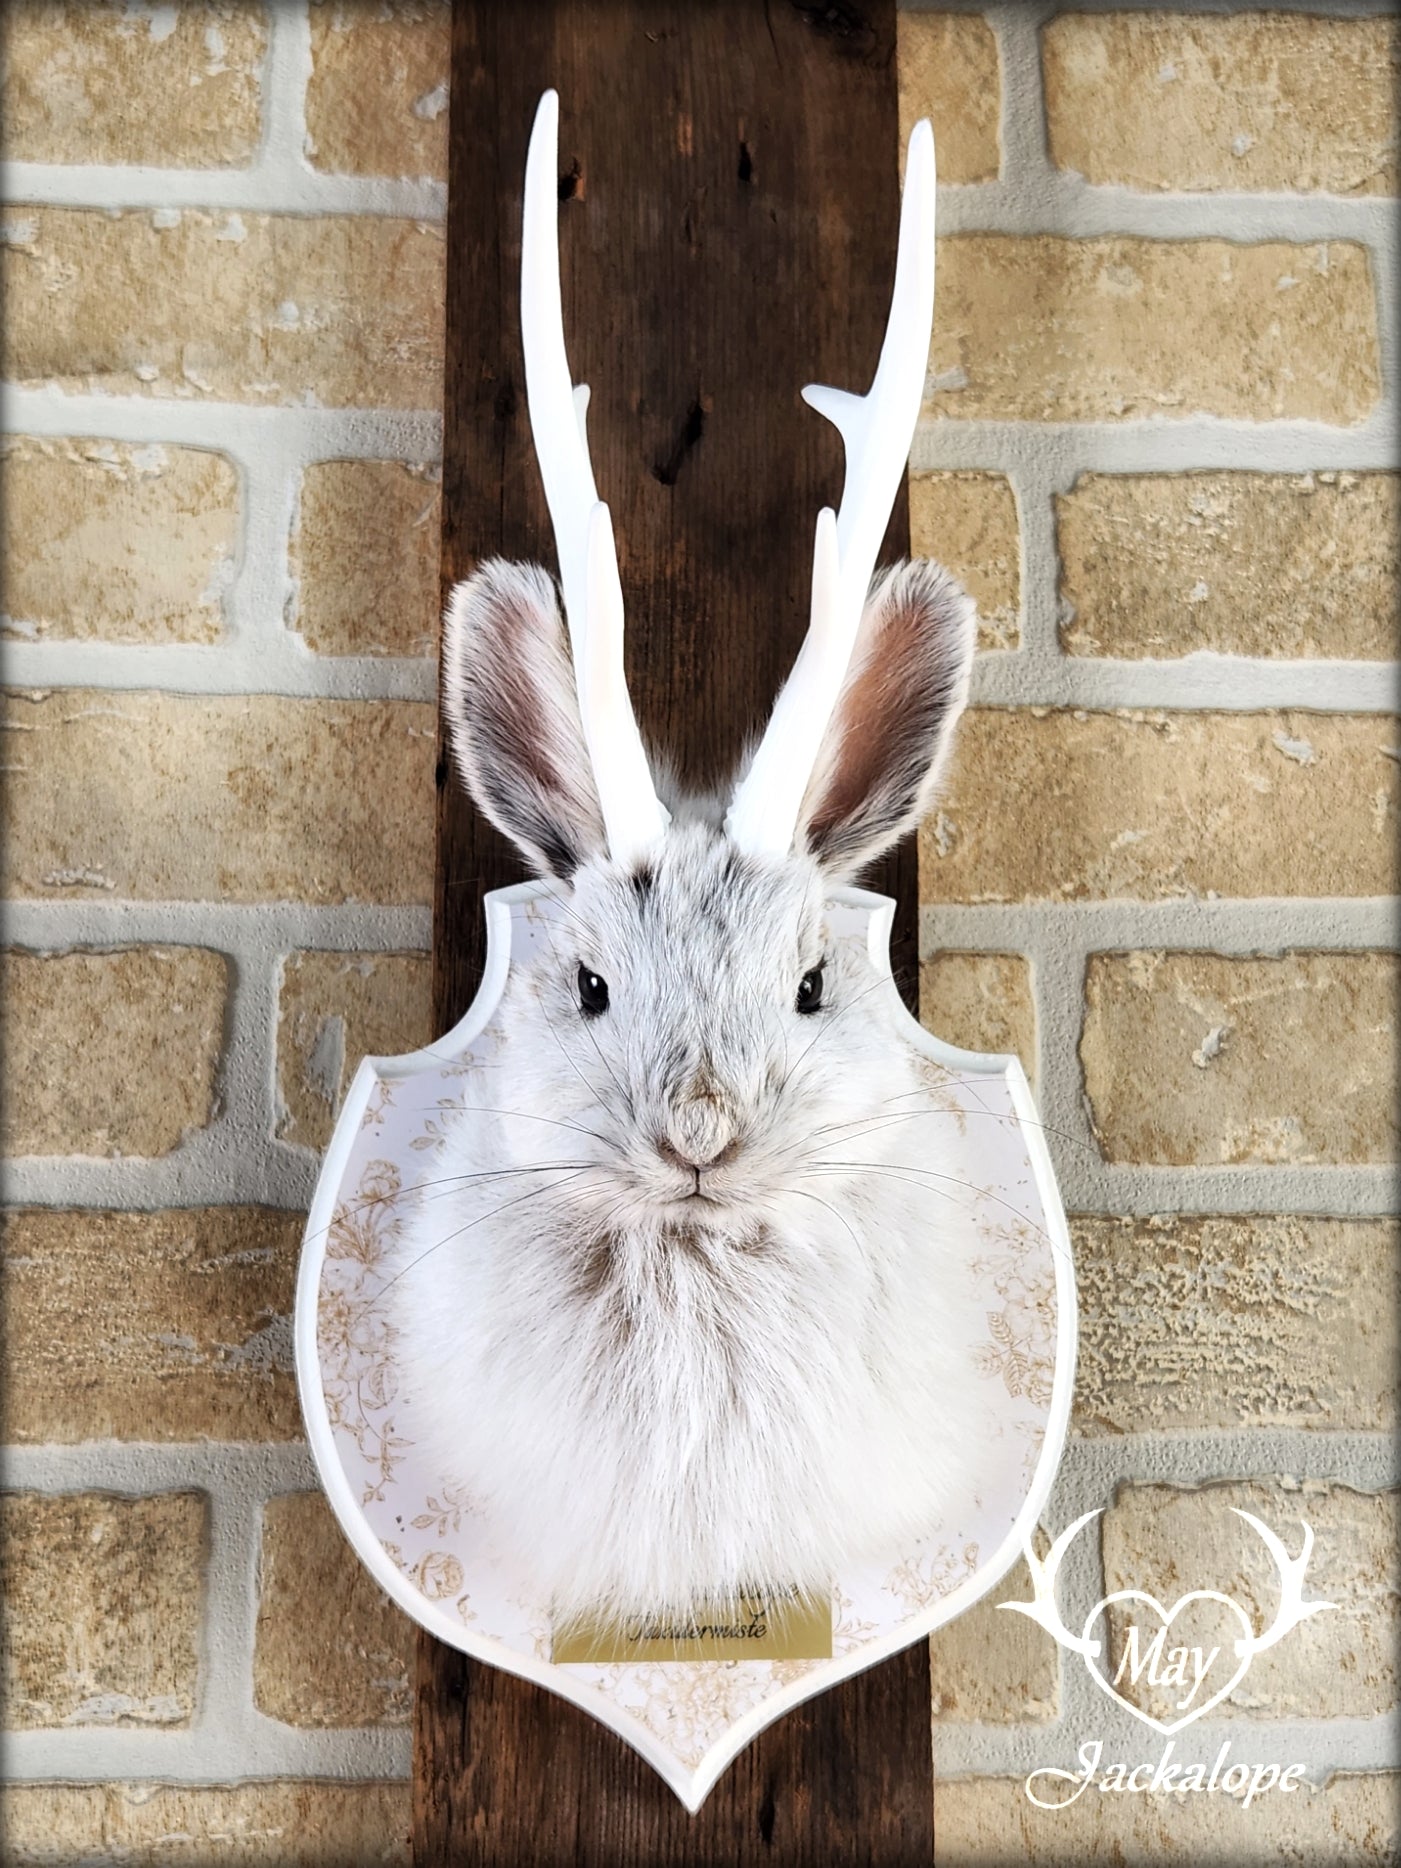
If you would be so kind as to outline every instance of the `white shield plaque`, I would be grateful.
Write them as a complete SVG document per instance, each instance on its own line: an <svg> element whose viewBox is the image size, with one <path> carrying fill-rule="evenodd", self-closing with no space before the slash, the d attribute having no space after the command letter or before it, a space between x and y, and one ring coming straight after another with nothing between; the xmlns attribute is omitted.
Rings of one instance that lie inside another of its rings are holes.
<svg viewBox="0 0 1401 1868"><path fill-rule="evenodd" d="M1046 1501L1065 1437L1074 1376L1075 1290L1067 1229L1041 1127L1018 1059L962 1051L937 1040L900 1008L907 1040L929 1061L930 1093L949 1120L941 1126L940 1159L961 1196L932 1203L930 1223L958 1234L959 1287L942 1295L960 1320L974 1379L984 1385L990 1427L976 1493L950 1501L945 1519L918 1542L835 1578L831 1590L831 1658L554 1662L549 1605L531 1598L482 1513L417 1451L412 1370L383 1299L391 1251L419 1188L429 1182L466 1080L492 1058L501 1040L496 1017L511 964L525 959L559 910L543 884L530 883L487 895L488 961L479 996L457 1027L434 1045L406 1056L362 1061L327 1151L305 1234L296 1302L296 1359L303 1411L320 1477L345 1534L380 1586L417 1622L451 1646L559 1692L633 1745L693 1812L737 1753L767 1724L803 1700L924 1637L990 1592L1016 1560ZM893 905L887 898L850 888L832 893L827 914L831 939L864 945L898 1005L887 956Z"/></svg>

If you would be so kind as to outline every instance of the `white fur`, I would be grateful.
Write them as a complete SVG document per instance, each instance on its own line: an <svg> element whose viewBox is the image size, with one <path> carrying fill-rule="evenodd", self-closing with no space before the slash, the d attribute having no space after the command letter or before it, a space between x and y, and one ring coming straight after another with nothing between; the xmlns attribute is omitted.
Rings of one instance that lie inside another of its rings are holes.
<svg viewBox="0 0 1401 1868"><path fill-rule="evenodd" d="M676 1609L756 1582L824 1590L845 1566L901 1550L974 1489L984 1408L977 1379L946 1323L946 1295L963 1272L956 1232L940 1221L961 1193L940 1176L942 1115L888 982L863 953L831 944L823 919L829 885L905 828L924 803L965 695L972 606L942 575L914 566L879 585L807 810L813 853L744 855L723 832L721 800L681 799L651 862L631 873L601 850L577 715L565 702L538 575L494 564L453 601L446 655L454 745L479 803L555 877L556 910L539 960L513 967L496 1021L504 1038L490 1068L473 1072L404 1239L389 1296L410 1376L414 1436L443 1477L465 1488L489 1513L497 1540L560 1615ZM580 965L608 981L608 1010L591 1018L579 1005ZM797 1010L799 981L824 965L823 1008ZM873 763L871 708L898 708Z"/></svg>

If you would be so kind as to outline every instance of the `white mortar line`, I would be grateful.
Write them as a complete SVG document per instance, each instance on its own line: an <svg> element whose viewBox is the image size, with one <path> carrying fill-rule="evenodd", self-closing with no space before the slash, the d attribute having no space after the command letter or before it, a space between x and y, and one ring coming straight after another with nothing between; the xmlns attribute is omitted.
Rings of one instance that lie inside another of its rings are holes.
<svg viewBox="0 0 1401 1868"><path fill-rule="evenodd" d="M1161 1430L1128 1435L1082 1434L1072 1430L1044 1524L1057 1530L1087 1509L1110 1504L1117 1485L1169 1483L1197 1486L1222 1480L1285 1476L1292 1480L1323 1480L1368 1492L1388 1490L1401 1485L1401 1445L1386 1432L1334 1431L1322 1428L1251 1428L1226 1431L1205 1429Z"/></svg>
<svg viewBox="0 0 1401 1868"><path fill-rule="evenodd" d="M108 1161L79 1156L14 1158L6 1163L6 1203L11 1206L86 1207L144 1211L193 1206L259 1205L303 1213L309 1208L320 1158L315 1152L247 1133L246 1123L226 1117L188 1138L175 1153L156 1160L121 1158Z"/></svg>
<svg viewBox="0 0 1401 1868"><path fill-rule="evenodd" d="M306 92L314 72L308 0L283 0L268 11L269 36L262 99L262 133L257 167L272 180L293 175L303 180L310 167L307 152Z"/></svg>
<svg viewBox="0 0 1401 1868"><path fill-rule="evenodd" d="M10 1445L3 1448L4 1482L8 1489L68 1492L95 1490L133 1495L176 1490L212 1491L222 1486L256 1501L287 1493L318 1489L318 1479L310 1452L300 1440L281 1442L198 1441L163 1444L97 1440L70 1444Z"/></svg>
<svg viewBox="0 0 1401 1868"><path fill-rule="evenodd" d="M4 642L5 684L35 691L74 687L122 691L155 689L190 695L230 696L245 695L329 701L434 703L436 696L436 664L429 658L319 656L307 651L300 637L282 628L281 607L254 610L240 597L234 607L248 611L248 625L230 635L227 645L121 645L88 641ZM280 571L266 560L251 582L265 586L280 577Z"/></svg>
<svg viewBox="0 0 1401 1868"><path fill-rule="evenodd" d="M936 204L940 236L984 233L1086 239L1115 236L1178 243L1221 240L1233 245L1280 244L1311 246L1344 242L1369 247L1379 273L1396 244L1396 202L1387 196L1294 195L1269 191L1147 192L1117 185L1089 183L1079 176L1045 167L1028 179L941 185ZM1021 143L1030 136L1031 122L1018 119L1015 96L1005 93L1004 134Z"/></svg>
<svg viewBox="0 0 1401 1868"><path fill-rule="evenodd" d="M411 1764L411 1734L407 1727L321 1730L286 1726L257 1714L245 1719L227 1706L201 1726L165 1731L84 1728L7 1733L1 1781L164 1781L189 1784L222 1784L249 1780L319 1777L350 1781L408 1778Z"/></svg>
<svg viewBox="0 0 1401 1868"><path fill-rule="evenodd" d="M1028 943L1035 1020L1037 1117L1043 1123L1062 1199L1070 1211L1076 1209L1061 1180L1062 1164L1068 1157L1078 1163L1082 1175L1100 1171L1101 1163L1084 1103L1078 1063L1078 1050L1083 1003L1084 952L1070 941L1051 938Z"/></svg>
<svg viewBox="0 0 1401 1868"><path fill-rule="evenodd" d="M1225 954L1280 954L1293 950L1393 950L1398 944L1398 902L1392 898L1314 898L1302 897L1215 900L1187 897L1156 901L1128 900L978 904L927 902L920 909L920 957L927 958L942 950L1033 951L1062 947L1076 951L1199 950Z"/></svg>
<svg viewBox="0 0 1401 1868"><path fill-rule="evenodd" d="M315 171L305 164L296 171L262 163L245 169L165 169L140 165L122 166L11 161L0 170L0 190L7 205L126 211L156 210L164 208L286 215L368 215L437 224L446 218L446 183L432 178L388 178L349 176Z"/></svg>
<svg viewBox="0 0 1401 1868"><path fill-rule="evenodd" d="M1055 588L1052 579L1038 577L1029 588L1022 618L1026 652L1005 651L986 653L974 663L971 699L981 705L1165 711L1190 710L1245 712L1280 710L1296 713L1397 713L1401 663L1259 660L1205 651L1171 662L1058 656L1040 631L1055 630Z"/></svg>
<svg viewBox="0 0 1401 1868"><path fill-rule="evenodd" d="M923 415L913 442L910 463L912 472L957 468L1007 472L1033 463L1041 467L1051 484L1066 491L1080 473L1133 473L1157 476L1195 471L1244 471L1293 475L1331 471L1396 471L1397 457L1393 409L1384 403L1363 422L1347 427L1297 419L1250 422L1204 415L1132 418L1116 422L1038 422Z"/></svg>
<svg viewBox="0 0 1401 1868"><path fill-rule="evenodd" d="M32 387L2 384L7 431L38 436L97 436L118 441L192 446L223 452L252 471L275 458L284 470L298 469L310 461L340 458L392 459L434 464L441 460L441 412L279 404L264 406L188 396L157 397L66 393L54 386Z"/></svg>
<svg viewBox="0 0 1401 1868"><path fill-rule="evenodd" d="M432 658L312 655L298 635L286 629L268 588L276 582L290 589L279 555L258 554L249 543L254 564L231 598L236 623L219 645L135 645L59 640L4 643L5 680L9 686L38 690L72 687L214 695L261 695L308 700L433 703L436 699L436 665ZM1394 663L1254 659L1203 652L1171 662L1060 656L1043 632L1054 632L1054 588L1033 576L1022 612L1023 649L985 652L974 664L971 697L974 704L1011 707L1035 706L1113 710L1396 714L1401 665Z"/></svg>
<svg viewBox="0 0 1401 1868"><path fill-rule="evenodd" d="M325 906L284 903L119 901L97 898L6 903L6 941L21 947L60 950L74 946L143 943L207 946L245 960L289 954L302 948L352 952L428 952L431 940L431 911L427 906L381 907L352 903Z"/></svg>
<svg viewBox="0 0 1401 1868"><path fill-rule="evenodd" d="M190 1729L195 1739L212 1734L228 1745L238 1742L230 1727L230 1712L250 1695L256 1622L256 1572L262 1513L260 1490L223 1465L216 1482L206 1488L210 1518L210 1552L204 1580L198 1686L195 1715Z"/></svg>
<svg viewBox="0 0 1401 1868"><path fill-rule="evenodd" d="M1394 1216L1401 1212L1401 1196L1393 1164L1322 1166L1218 1166L1160 1167L1126 1164L1111 1166L1092 1164L1052 1135L1047 1138L1055 1164L1062 1199L1068 1212L1145 1218L1168 1214L1244 1215L1281 1214L1361 1218Z"/></svg>
<svg viewBox="0 0 1401 1868"><path fill-rule="evenodd" d="M1124 11L1164 12L1164 0L1006 0L1003 5L994 0L897 0L897 12L917 13L926 11L984 14L993 24L1008 20L1018 24L1024 15L1033 34L1041 23L1061 12L1114 13ZM1192 14L1227 15L1255 12L1293 12L1342 18L1390 17L1395 11L1394 0L1192 0ZM1186 11L1174 4L1172 12Z"/></svg>

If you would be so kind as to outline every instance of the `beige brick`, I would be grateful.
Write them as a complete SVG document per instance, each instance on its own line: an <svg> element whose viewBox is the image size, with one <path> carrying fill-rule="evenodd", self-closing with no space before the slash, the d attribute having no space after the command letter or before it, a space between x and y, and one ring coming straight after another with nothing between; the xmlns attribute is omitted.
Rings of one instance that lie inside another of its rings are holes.
<svg viewBox="0 0 1401 1868"><path fill-rule="evenodd" d="M187 1133L206 1126L217 1112L218 1074L223 1041L228 981L224 956L201 949L144 947L112 950L79 950L55 954L8 950L3 957L6 1042L4 1114L0 1126L6 1151L13 1155L162 1156L176 1148Z"/></svg>
<svg viewBox="0 0 1401 1868"><path fill-rule="evenodd" d="M285 964L281 993L278 1034L279 1138L322 1148L329 1140L341 1098L362 1057L403 1054L431 1041L431 963L425 954L363 954L309 951L292 955Z"/></svg>
<svg viewBox="0 0 1401 1868"><path fill-rule="evenodd" d="M384 461L340 460L312 463L303 476L298 520L291 547L291 569L300 582L295 625L313 651L331 655L429 656L435 651L439 607L439 556L441 513L441 475L437 469Z"/></svg>
<svg viewBox="0 0 1401 1868"><path fill-rule="evenodd" d="M1071 654L1168 659L1204 651L1260 657L1389 659L1397 653L1401 477L1390 473L1319 472L1300 475L1205 472L1164 475L1086 475L1055 501L1064 649Z"/></svg>
<svg viewBox="0 0 1401 1868"><path fill-rule="evenodd" d="M1372 1493L1318 1480L1299 1483L1264 1479L1182 1487L1167 1485L1121 1485L1102 1521L1105 1590L1146 1590L1167 1607L1188 1590L1214 1590L1239 1602L1258 1635L1273 1623L1282 1590L1279 1573L1260 1535L1231 1512L1246 1509L1266 1524L1296 1557L1304 1542L1301 1520L1315 1532L1305 1580L1305 1600L1332 1602L1334 1609L1304 1619L1279 1645L1255 1657L1241 1681L1214 1709L1212 1717L1312 1718L1381 1716L1397 1704L1397 1645L1401 1630L1401 1583L1397 1554L1401 1493ZM1126 1674L1120 1690L1147 1710L1154 1691L1144 1677L1134 1686ZM1133 1611L1124 1605L1108 1612L1114 1631L1110 1653L1116 1662L1123 1649L1122 1618ZM1229 1610L1206 1604L1216 1626L1240 1632ZM1223 1685L1228 1669L1213 1683L1207 1676L1207 1691Z"/></svg>
<svg viewBox="0 0 1401 1868"><path fill-rule="evenodd" d="M1375 408L1381 389L1375 286L1367 249L1347 242L1305 245L1154 241L1125 236L1089 239L972 234L941 239L928 413L939 417L1071 422L1211 415L1248 420L1311 419L1334 424L1357 424Z"/></svg>
<svg viewBox="0 0 1401 1868"><path fill-rule="evenodd" d="M406 1616L378 1589L352 1549L320 1492L273 1497L264 1509L254 1673L254 1698L261 1712L292 1725L310 1727L404 1725L410 1722L415 1629Z"/></svg>
<svg viewBox="0 0 1401 1868"><path fill-rule="evenodd" d="M306 92L307 152L315 168L341 173L446 180L450 30L449 0L387 0L373 9L350 0L310 0L312 70Z"/></svg>
<svg viewBox="0 0 1401 1868"><path fill-rule="evenodd" d="M1388 1163L1395 1156L1396 1122L1391 1062L1395 1054L1396 958L1388 953L1308 953L1232 958L1206 953L1110 953L1090 955L1086 978L1086 1013L1079 1054L1095 1133L1107 1161L1166 1165L1321 1163Z"/></svg>
<svg viewBox="0 0 1401 1868"><path fill-rule="evenodd" d="M1020 532L1016 498L1005 476L973 472L936 472L911 475L909 489L912 554L934 558L959 579L977 603L979 618L978 647L983 650L1016 648L1020 641Z"/></svg>
<svg viewBox="0 0 1401 1868"><path fill-rule="evenodd" d="M6 612L0 619L4 633L24 638L102 639L121 642L212 642L221 635L237 546L239 503L237 475L231 462L220 453L157 445L135 446L98 439L18 439L0 444L0 485L8 544Z"/></svg>
<svg viewBox="0 0 1401 1868"><path fill-rule="evenodd" d="M1396 822L1401 793L1396 721L1383 716L1264 713L1093 712L1038 709L973 709L961 723L945 798L920 829L920 878L924 901L991 902L1114 898L1168 900L1210 895L1242 897L1388 895L1396 888Z"/></svg>
<svg viewBox="0 0 1401 1868"><path fill-rule="evenodd" d="M292 1352L291 1309L303 1215L256 1206L137 1212L31 1209L9 1213L3 1221L4 1290L9 1320L5 1401L6 1437L19 1444L103 1440L160 1442L297 1440L302 1436Z"/></svg>
<svg viewBox="0 0 1401 1868"><path fill-rule="evenodd" d="M52 383L67 391L288 404L437 410L442 404L443 228L373 215L311 216L177 210L112 212L33 206L9 210L7 242L0 244L0 277L7 313L3 358L7 377L28 385Z"/></svg>
<svg viewBox="0 0 1401 1868"><path fill-rule="evenodd" d="M106 1868L115 1860L134 1868L202 1868L224 1860L264 1868L410 1868L411 1782L352 1782L329 1778L309 1781L282 1779L209 1786L168 1783L49 1783L5 1786L4 1806L7 1861L14 1868Z"/></svg>
<svg viewBox="0 0 1401 1868"><path fill-rule="evenodd" d="M429 703L330 701L263 696L185 696L159 693L65 690L11 696L12 767L3 805L12 894L43 898L100 893L111 899L425 903L432 893L434 710Z"/></svg>
<svg viewBox="0 0 1401 1868"><path fill-rule="evenodd" d="M87 0L82 6L28 2L0 12L0 113L4 120L4 154L10 159L57 163L117 163L209 168L247 165L256 156L260 135L261 77L268 36L266 9L260 5L209 0L143 7L112 0Z"/></svg>
<svg viewBox="0 0 1401 1868"><path fill-rule="evenodd" d="M1303 1428L1394 1433L1397 1427L1401 1245L1395 1221L1260 1215L1235 1217L1073 1218L1080 1326L1073 1430L1088 1435L1203 1429Z"/></svg>
<svg viewBox="0 0 1401 1868"><path fill-rule="evenodd" d="M1251 10L1219 18L1155 8L1144 11L1063 15L1042 30L1050 160L1093 181L1146 189L1318 191L1347 195L1397 192L1397 86L1401 73L1401 38L1394 18L1345 19Z"/></svg>
<svg viewBox="0 0 1401 1868"><path fill-rule="evenodd" d="M206 1536L205 1500L197 1493L170 1493L143 1497L17 1492L0 1495L0 1597L6 1604L4 1720L8 1729L90 1726L182 1726L190 1723L195 1701Z"/></svg>
<svg viewBox="0 0 1401 1868"><path fill-rule="evenodd" d="M941 951L922 962L920 970L920 1017L929 1030L945 1041L974 1051L1017 1054L1029 1076L1035 1071L1036 1020L1030 963L1019 954Z"/></svg>
<svg viewBox="0 0 1401 1868"><path fill-rule="evenodd" d="M999 172L1000 69L996 35L984 19L971 13L897 12L900 137L902 150L915 120L929 115L936 131L938 176L942 183L968 183L996 179Z"/></svg>
<svg viewBox="0 0 1401 1868"><path fill-rule="evenodd" d="M1226 1794L1105 1794L1097 1784L1064 1809L1046 1812L1029 1801L1022 1778L952 1778L935 1770L935 1868L1005 1868L1013 1861L1029 1868L1080 1868L1086 1864L1111 1864L1113 1868L1162 1868L1163 1864L1193 1862L1204 1868L1263 1868L1308 1862L1310 1868L1355 1868L1392 1863L1401 1833L1401 1774L1334 1774L1322 1788L1304 1780L1288 1793L1272 1792L1256 1798L1247 1811ZM1127 1756L1106 1743L1103 1765L1155 1758L1144 1727L1145 1747ZM1070 1788L1042 1778L1035 1788L1046 1801ZM1180 1739L1177 1754L1188 1762Z"/></svg>
<svg viewBox="0 0 1401 1868"><path fill-rule="evenodd" d="M999 1586L981 1601L938 1632L930 1639L934 1722L1000 1724L1051 1721L1060 1711L1059 1648L1028 1618L1001 1610L999 1603L1032 1600L1031 1578L1026 1563L1020 1559ZM1036 1540L1037 1553L1044 1558L1049 1542L1038 1530Z"/></svg>

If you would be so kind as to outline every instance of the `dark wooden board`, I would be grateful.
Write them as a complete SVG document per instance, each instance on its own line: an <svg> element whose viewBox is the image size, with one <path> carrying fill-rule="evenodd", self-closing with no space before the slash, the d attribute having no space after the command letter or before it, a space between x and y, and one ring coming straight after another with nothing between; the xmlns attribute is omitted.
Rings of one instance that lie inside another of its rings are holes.
<svg viewBox="0 0 1401 1868"><path fill-rule="evenodd" d="M526 142L540 90L560 91L561 260L567 341L574 377L592 385L589 440L600 494L612 508L627 607L627 676L643 732L697 779L730 766L782 683L806 629L814 516L841 493L841 441L798 397L808 380L865 390L875 366L889 300L899 214L894 3L799 5L784 0L539 0L516 6L455 0L447 260L443 571L445 589L490 554L556 562L525 412L518 309L521 195ZM739 1756L694 1819L629 1747L563 1700L421 1636L415 1718L414 1852L417 1863L603 1867L656 1863L927 1864L933 1854L929 1652L923 1642L781 1719ZM472 999L484 962L483 891L521 878L520 862L456 789L440 745L433 985L437 1029L453 1024ZM868 880L897 898L892 961L912 1003L917 972L915 857L909 844ZM909 547L903 496L886 537L888 557Z"/></svg>

